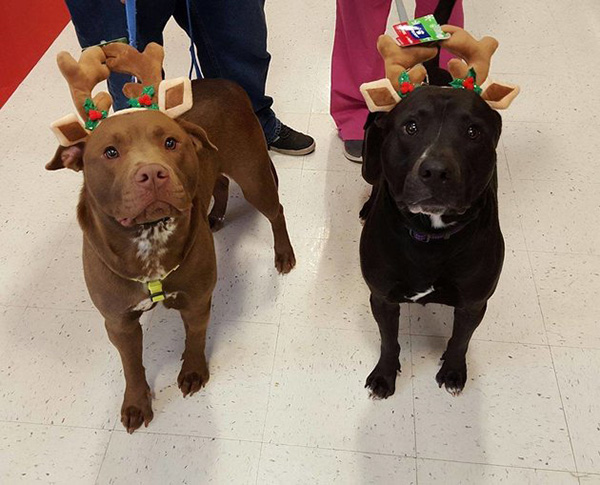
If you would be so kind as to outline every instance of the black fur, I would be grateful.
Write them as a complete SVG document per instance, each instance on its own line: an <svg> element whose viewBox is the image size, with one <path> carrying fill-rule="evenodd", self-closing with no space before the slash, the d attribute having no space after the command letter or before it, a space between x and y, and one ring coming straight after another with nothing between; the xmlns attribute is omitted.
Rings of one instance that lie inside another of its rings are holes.
<svg viewBox="0 0 600 485"><path fill-rule="evenodd" d="M394 393L396 374L400 367L398 338L399 304L410 302L410 298L433 287L434 291L420 299L418 303L439 303L455 307L453 333L443 357L444 362L435 379L454 394L462 391L467 377L465 356L471 336L483 318L488 300L496 288L504 258L504 244L498 221L496 149L501 130L501 117L472 91L425 86L417 89L389 113L372 115L367 123L363 156L363 178L374 186L372 195L361 212L365 221L360 244L361 266L364 278L371 291L371 307L381 333L381 356L366 385L375 397L385 398ZM437 229L423 212L440 215L446 227Z"/></svg>

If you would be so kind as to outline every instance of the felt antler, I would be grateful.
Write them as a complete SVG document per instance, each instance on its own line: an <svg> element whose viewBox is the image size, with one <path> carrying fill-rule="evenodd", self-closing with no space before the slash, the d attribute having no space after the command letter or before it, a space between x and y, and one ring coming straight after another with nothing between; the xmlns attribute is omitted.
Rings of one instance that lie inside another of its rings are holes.
<svg viewBox="0 0 600 485"><path fill-rule="evenodd" d="M443 25L442 30L450 34L450 39L441 41L441 45L452 53L460 57L450 60L448 64L448 69L454 79L464 86L469 76L470 69L474 69L476 79L470 85L476 84L485 88L481 95L484 100L494 109L507 109L519 93L521 89L515 85L494 81L487 81L492 57L498 47L498 41L491 37L487 36L478 41L470 34L461 28L449 25ZM471 90L476 86L470 86Z"/></svg>
<svg viewBox="0 0 600 485"><path fill-rule="evenodd" d="M413 90L415 86L423 82L427 73L425 68L421 63L435 57L437 51L435 47L416 46L406 47L400 47L390 36L382 35L378 39L377 48L384 61L386 78L361 85L360 90L367 104L368 109L373 112L380 111L389 111L395 107L403 97Z"/></svg>
<svg viewBox="0 0 600 485"><path fill-rule="evenodd" d="M106 56L106 63L111 71L134 75L141 83L126 83L123 89L124 94L129 98L139 98L142 94L143 87L153 86L154 90L154 94L150 95L151 99L158 94L158 87L162 79L162 67L164 56L164 51L163 47L156 43L151 43L147 45L144 51L140 53L133 47L129 45L121 43L112 43L104 46L103 49Z"/></svg>
<svg viewBox="0 0 600 485"><path fill-rule="evenodd" d="M427 74L425 68L421 63L433 58L437 52L435 47L418 46L404 47L399 46L389 35L381 35L378 40L377 48L384 61L386 77L389 79L396 91L400 91L400 85L399 78L403 72L408 70L408 76L411 82L415 84L419 84L423 82Z"/></svg>
<svg viewBox="0 0 600 485"><path fill-rule="evenodd" d="M498 42L495 38L487 36L478 41L470 34L461 28L450 25L444 25L441 29L445 32L451 34L450 38L440 42L441 46L459 57L449 61L448 66L448 70L455 79L466 78L470 67L475 70L477 79L475 80L478 85L483 84L488 76L492 57L498 47Z"/></svg>
<svg viewBox="0 0 600 485"><path fill-rule="evenodd" d="M107 79L110 73L109 69L104 63L106 59L105 55L100 47L91 47L82 53L78 62L68 53L63 51L58 54L57 59L58 66L64 78L67 80L73 101L78 112L84 120L88 118L89 109L86 111L86 100L91 99L99 112L108 111L112 104L112 97L106 92L101 92L92 98L91 93L94 87L101 82Z"/></svg>
<svg viewBox="0 0 600 485"><path fill-rule="evenodd" d="M122 91L130 98L131 109L119 110L111 116L125 114L143 108L159 110L174 119L193 107L193 95L191 81L186 77L162 81L162 63L164 56L163 48L158 44L150 43L142 54L128 45L120 43L110 43L101 48L97 46L85 50L78 64L67 52L61 52L58 57L59 68L69 84L74 102L85 124L80 121L75 114L68 115L52 123L51 128L64 148L85 141L101 120L107 117L112 100L108 93L100 93L90 100L92 88L99 82L108 78L111 71L126 73L136 76L141 83L127 83Z"/></svg>

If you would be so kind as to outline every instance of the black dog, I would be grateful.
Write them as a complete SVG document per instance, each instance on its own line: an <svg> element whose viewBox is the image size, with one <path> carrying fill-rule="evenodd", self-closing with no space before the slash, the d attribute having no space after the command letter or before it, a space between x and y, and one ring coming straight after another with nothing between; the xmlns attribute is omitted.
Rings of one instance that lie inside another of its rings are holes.
<svg viewBox="0 0 600 485"><path fill-rule="evenodd" d="M440 386L444 385L450 394L457 395L464 387L467 375L465 355L472 335L484 316L488 300L496 288L504 258L504 244L498 221L496 149L501 130L501 116L470 90L424 86L417 89L388 113L373 114L367 124L365 136L363 178L374 186L372 195L360 214L365 221L360 244L361 269L371 292L370 303L381 334L381 353L379 361L365 382L374 397L386 398L394 393L396 376L400 369L398 336L400 303L438 303L455 307L453 332L443 356L443 365L435 378Z"/></svg>

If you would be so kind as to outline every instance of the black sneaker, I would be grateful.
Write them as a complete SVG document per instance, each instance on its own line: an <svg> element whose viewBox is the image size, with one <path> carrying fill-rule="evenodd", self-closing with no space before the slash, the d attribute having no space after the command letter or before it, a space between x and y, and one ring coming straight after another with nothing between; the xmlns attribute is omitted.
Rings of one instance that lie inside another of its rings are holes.
<svg viewBox="0 0 600 485"><path fill-rule="evenodd" d="M296 131L282 123L279 135L269 146L269 149L283 154L297 156L302 156L310 153L314 151L316 145L315 141L312 137Z"/></svg>
<svg viewBox="0 0 600 485"><path fill-rule="evenodd" d="M363 140L345 140L344 143L344 156L349 160L356 163L362 163Z"/></svg>

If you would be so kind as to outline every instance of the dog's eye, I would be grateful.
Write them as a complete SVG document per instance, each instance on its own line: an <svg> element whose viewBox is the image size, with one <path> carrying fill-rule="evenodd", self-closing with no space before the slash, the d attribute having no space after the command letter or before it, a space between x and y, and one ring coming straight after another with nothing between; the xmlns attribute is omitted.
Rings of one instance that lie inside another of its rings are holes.
<svg viewBox="0 0 600 485"><path fill-rule="evenodd" d="M119 153L117 149L112 146L110 146L106 148L104 152L104 156L108 159L114 159L118 157L119 157Z"/></svg>
<svg viewBox="0 0 600 485"><path fill-rule="evenodd" d="M409 121L404 125L404 129L407 134L411 136L415 135L418 131L418 127L415 121Z"/></svg>
<svg viewBox="0 0 600 485"><path fill-rule="evenodd" d="M165 148L169 150L173 150L176 148L177 144L177 141L172 137L170 137L165 140Z"/></svg>
<svg viewBox="0 0 600 485"><path fill-rule="evenodd" d="M479 137L480 133L480 131L474 126L470 126L467 131L467 133L470 139L475 139Z"/></svg>

